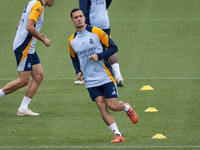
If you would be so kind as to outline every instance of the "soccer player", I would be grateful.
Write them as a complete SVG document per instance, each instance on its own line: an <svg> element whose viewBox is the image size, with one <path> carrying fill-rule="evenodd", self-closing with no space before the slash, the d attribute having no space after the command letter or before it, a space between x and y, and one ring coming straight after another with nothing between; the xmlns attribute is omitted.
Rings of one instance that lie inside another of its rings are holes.
<svg viewBox="0 0 200 150"><path fill-rule="evenodd" d="M109 20L108 11L107 10L110 5L112 0L97 0L99 1L93 0L79 0L79 6L83 13L86 18L86 24L88 24L97 27L101 29L105 32L110 36L110 24ZM118 55L114 54L108 58L112 66L114 73L116 82L119 87L123 86L123 79L121 74L117 56ZM82 81L75 81L75 84L83 84L81 83L85 81L80 82Z"/></svg>
<svg viewBox="0 0 200 150"><path fill-rule="evenodd" d="M80 9L76 8L71 11L70 15L72 19L71 22L75 25L76 31L69 39L69 50L73 65L76 71L78 81L79 80L85 80L85 85L89 93L92 100L96 102L97 106L104 121L115 135L115 138L111 141L112 143L125 142L124 138L118 129L113 117L109 112L108 109L115 111L125 111L133 123L137 123L138 119L137 115L130 105L129 103L124 103L121 101L117 101L118 96L117 87L113 75L112 69L110 64L107 57L109 57L118 51L118 49L114 42L112 41L104 31L99 28L88 25L86 25L85 20L83 13Z"/></svg>
<svg viewBox="0 0 200 150"><path fill-rule="evenodd" d="M15 54L17 63L17 68L19 76L20 77L16 80L9 83L4 87L0 90L0 97L11 93L27 85L26 92L21 104L17 112L18 117L19 116L30 115L35 116L40 114L35 113L31 110L27 108L30 102L37 90L43 78L43 71L40 62L39 58L35 50L35 44L37 40L37 39L41 41L48 47L50 46L50 40L43 34L39 34L39 32L42 26L44 17L44 7L49 6L47 7L51 7L56 1L57 0L31 0L26 6L23 11L23 13L19 22L16 28L17 32L13 43L13 50ZM32 76L32 78L30 81L30 76Z"/></svg>

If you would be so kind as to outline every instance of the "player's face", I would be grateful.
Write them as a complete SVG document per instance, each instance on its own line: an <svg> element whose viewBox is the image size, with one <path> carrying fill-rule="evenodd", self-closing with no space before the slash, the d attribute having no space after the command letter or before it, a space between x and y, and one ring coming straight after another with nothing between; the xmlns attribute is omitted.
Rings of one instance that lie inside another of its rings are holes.
<svg viewBox="0 0 200 150"><path fill-rule="evenodd" d="M81 28L85 26L85 18L82 11L80 10L77 11L73 13L72 14L72 21L71 21L75 26L77 28Z"/></svg>
<svg viewBox="0 0 200 150"><path fill-rule="evenodd" d="M56 0L48 0L47 2L47 6L50 7L55 3L56 3Z"/></svg>

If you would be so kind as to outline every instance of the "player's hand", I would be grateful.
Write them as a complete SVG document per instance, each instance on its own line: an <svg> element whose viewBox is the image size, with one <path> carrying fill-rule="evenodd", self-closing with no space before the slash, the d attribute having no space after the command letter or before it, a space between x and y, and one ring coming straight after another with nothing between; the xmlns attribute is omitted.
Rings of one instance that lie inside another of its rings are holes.
<svg viewBox="0 0 200 150"><path fill-rule="evenodd" d="M94 61L98 61L98 57L95 53L94 55L92 55L88 57L91 61L96 62Z"/></svg>
<svg viewBox="0 0 200 150"><path fill-rule="evenodd" d="M50 46L50 40L46 38L45 39L43 43L47 46L45 47L48 47Z"/></svg>
<svg viewBox="0 0 200 150"><path fill-rule="evenodd" d="M43 34L39 34L44 38L43 42L48 48L50 45L50 40Z"/></svg>
<svg viewBox="0 0 200 150"><path fill-rule="evenodd" d="M82 72L79 72L77 75L77 79L81 81L83 80L83 76Z"/></svg>

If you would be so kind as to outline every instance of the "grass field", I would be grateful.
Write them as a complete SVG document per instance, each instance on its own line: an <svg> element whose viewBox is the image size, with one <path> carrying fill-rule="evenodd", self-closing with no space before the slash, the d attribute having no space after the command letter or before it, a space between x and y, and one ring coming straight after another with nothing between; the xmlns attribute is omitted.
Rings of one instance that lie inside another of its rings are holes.
<svg viewBox="0 0 200 150"><path fill-rule="evenodd" d="M119 100L130 103L138 114L139 120L137 124L132 124L124 112L114 112L110 111L114 117L120 131L125 136L125 142L115 144L109 143L115 136L102 120L98 110L96 104L90 100L89 94L84 86L79 86L72 84L76 79L75 72L72 66L68 48L68 39L75 31L75 27L71 24L69 14L72 8L78 7L78 0L57 0L57 3L51 8L45 8L45 17L43 27L41 31L51 40L51 46L47 49L39 40L36 45L36 49L41 61L44 73L44 79L32 101L28 107L41 115L36 117L18 117L16 114L25 92L25 87L9 95L0 98L0 149L19 149L23 150L32 149L56 149L126 149L182 149L180 150L200 149L200 115L199 111L200 101L200 71L199 67L200 63L200 10L200 0L113 0L109 10L112 38L118 46L119 50L117 54L124 80L124 87L118 88L119 96ZM4 87L8 82L18 78L18 74L16 70L16 63L14 54L12 50L12 45L16 32L15 28L20 18L22 11L29 0L0 0L0 88ZM152 137L158 133L168 137L165 139L152 139ZM150 85L155 90L147 91L139 90L145 85ZM155 107L159 112L149 113L144 111L149 107Z"/></svg>

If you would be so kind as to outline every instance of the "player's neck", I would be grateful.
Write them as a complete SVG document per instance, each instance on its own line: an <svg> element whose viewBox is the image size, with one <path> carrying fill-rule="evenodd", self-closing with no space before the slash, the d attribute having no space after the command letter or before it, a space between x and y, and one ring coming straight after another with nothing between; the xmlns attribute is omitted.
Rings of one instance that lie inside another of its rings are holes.
<svg viewBox="0 0 200 150"><path fill-rule="evenodd" d="M86 23L83 27L79 28L76 27L77 32L81 32L85 30L86 26Z"/></svg>

